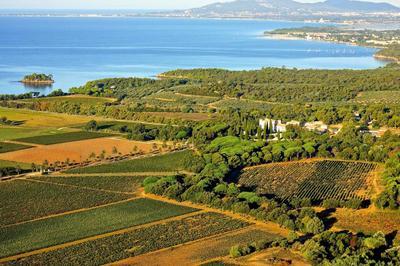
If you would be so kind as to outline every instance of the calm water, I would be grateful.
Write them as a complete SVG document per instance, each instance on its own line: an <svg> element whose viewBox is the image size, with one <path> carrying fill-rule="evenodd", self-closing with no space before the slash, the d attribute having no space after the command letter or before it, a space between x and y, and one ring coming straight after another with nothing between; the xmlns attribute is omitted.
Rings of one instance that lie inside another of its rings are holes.
<svg viewBox="0 0 400 266"><path fill-rule="evenodd" d="M100 18L0 17L0 94L11 93L21 93L31 90L18 82L24 75L34 72L54 74L56 82L53 87L66 90L71 87L80 85L89 80L108 77L127 77L131 76L150 77L164 71L181 68L216 67L236 70L243 69L255 69L267 66L307 68L348 68L359 69L380 67L382 63L373 59L374 49L319 42L279 40L266 39L261 36L264 31L284 27L304 26L304 23L290 22L227 20L156 19L134 18ZM33 89L45 93L52 89Z"/></svg>

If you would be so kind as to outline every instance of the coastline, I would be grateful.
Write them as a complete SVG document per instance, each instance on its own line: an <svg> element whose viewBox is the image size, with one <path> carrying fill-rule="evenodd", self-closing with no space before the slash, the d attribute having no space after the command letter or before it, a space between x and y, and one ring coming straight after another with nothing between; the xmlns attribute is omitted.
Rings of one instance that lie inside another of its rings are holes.
<svg viewBox="0 0 400 266"><path fill-rule="evenodd" d="M396 58L397 57L386 56L378 54L379 52L378 50L378 52L374 54L374 59L375 57L378 61L379 60L391 63L396 63L400 64L400 59Z"/></svg>
<svg viewBox="0 0 400 266"><path fill-rule="evenodd" d="M374 45L364 45L355 43L339 41L316 39L310 38L312 39L303 38L299 37L291 36L287 34L270 34L266 32L263 36L265 38L279 40L294 40L313 41L313 42L317 41L329 43L344 44L351 46L356 46L360 47L373 48L378 50L374 53L373 58L380 61L389 62L400 63L400 59L393 57L380 55L379 53L387 47L378 46Z"/></svg>

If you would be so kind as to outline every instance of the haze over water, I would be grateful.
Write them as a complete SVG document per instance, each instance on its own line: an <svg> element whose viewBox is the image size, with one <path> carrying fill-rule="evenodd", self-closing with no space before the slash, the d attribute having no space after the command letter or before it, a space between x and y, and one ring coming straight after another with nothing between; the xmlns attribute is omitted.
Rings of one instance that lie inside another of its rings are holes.
<svg viewBox="0 0 400 266"><path fill-rule="evenodd" d="M23 93L32 90L17 82L25 75L35 72L53 74L56 82L51 89L32 89L46 93L55 88L66 90L71 87L81 85L90 80L109 77L152 77L159 73L179 68L205 68L212 67L236 70L253 69L271 66L277 67L318 68L338 69L342 68L363 69L380 67L384 64L372 57L376 49L312 41L274 40L261 37L264 31L281 28L306 26L306 23L287 22L239 20L173 19L149 18L74 18L40 17L0 17L0 94Z"/></svg>

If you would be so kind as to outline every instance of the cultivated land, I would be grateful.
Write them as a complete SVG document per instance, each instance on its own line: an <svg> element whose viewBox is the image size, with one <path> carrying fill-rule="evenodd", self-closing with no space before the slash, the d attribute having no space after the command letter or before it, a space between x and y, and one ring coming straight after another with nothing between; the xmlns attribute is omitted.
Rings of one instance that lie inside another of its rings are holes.
<svg viewBox="0 0 400 266"><path fill-rule="evenodd" d="M188 156L192 156L192 151L187 150L183 151L154 156L145 158L129 160L113 163L104 164L82 168L68 170L66 173L75 174L83 174L106 173L119 173L142 172L167 172L184 170L183 163L184 159Z"/></svg>
<svg viewBox="0 0 400 266"><path fill-rule="evenodd" d="M42 218L47 216L85 208L89 208L127 199L133 197L133 195L104 191L82 187L70 186L65 186L49 183L36 182L33 180L15 180L0 183L0 226L3 226L35 219Z"/></svg>
<svg viewBox="0 0 400 266"><path fill-rule="evenodd" d="M16 139L15 141L26 143L29 143L43 145L48 145L55 144L64 143L83 140L100 138L113 136L112 135L105 133L90 132L84 131L79 131L81 132L60 133L62 134L45 135L27 138Z"/></svg>
<svg viewBox="0 0 400 266"><path fill-rule="evenodd" d="M29 164L21 163L12 161L0 160L0 168L9 167L11 167L20 166L21 168L26 170L31 169L31 165Z"/></svg>
<svg viewBox="0 0 400 266"><path fill-rule="evenodd" d="M383 231L384 233L394 235L400 242L400 234L399 230L400 218L400 214L398 211L384 210L373 210L369 209L353 211L344 209L342 210L338 210L331 216L338 220L335 224L336 227L351 230L355 232L373 233L377 231Z"/></svg>
<svg viewBox="0 0 400 266"><path fill-rule="evenodd" d="M64 215L17 225L0 228L0 242L2 243L0 247L0 257L5 257L17 254L68 242L110 232L175 216L195 211L195 209L165 203L148 199L137 199L134 200L81 212Z"/></svg>
<svg viewBox="0 0 400 266"><path fill-rule="evenodd" d="M68 157L72 163L72 161L81 162L86 161L93 152L97 157L105 150L105 156L118 155L113 153L114 148L117 148L117 153L128 154L132 153L137 147L137 152L141 151L145 154L152 151L154 143L150 142L143 142L131 141L114 137L109 137L107 138L101 138L79 141L70 142L52 145L41 146L26 150L0 154L0 159L20 162L42 164L46 159L49 163L60 162L64 162Z"/></svg>
<svg viewBox="0 0 400 266"><path fill-rule="evenodd" d="M114 265L171 265L196 265L203 262L221 257L225 257L229 255L230 248L235 245L240 244L245 244L261 240L275 240L282 237L253 227L246 228L216 236L211 237L180 246L151 253L131 258L115 263Z"/></svg>
<svg viewBox="0 0 400 266"><path fill-rule="evenodd" d="M74 265L80 265L90 263L96 265L108 263L117 261L142 254L173 246L218 234L242 228L250 224L216 213L202 213L188 216L184 218L171 220L163 223L159 223L130 230L121 233L92 240L75 245L37 255L30 256L25 259L13 262L9 265L27 265L47 263L48 264L58 263L64 261Z"/></svg>
<svg viewBox="0 0 400 266"><path fill-rule="evenodd" d="M239 178L239 183L247 187L255 188L259 193L266 194L274 194L283 199L294 197L311 199L316 200L333 199L342 200L355 198L364 199L368 198L368 192L370 181L369 177L375 169L377 165L369 163L326 160L314 161L308 161L285 163L269 164L245 169Z"/></svg>
<svg viewBox="0 0 400 266"><path fill-rule="evenodd" d="M20 150L31 148L32 146L25 145L21 144L11 143L4 142L0 142L0 153L4 153L9 152Z"/></svg>
<svg viewBox="0 0 400 266"><path fill-rule="evenodd" d="M31 179L47 182L58 184L62 184L83 187L96 189L109 191L124 192L135 194L137 194L140 188L145 177L141 176L107 176L97 175L95 176L44 176L34 177Z"/></svg>
<svg viewBox="0 0 400 266"><path fill-rule="evenodd" d="M52 113L45 113L28 110L19 109L7 108L0 107L0 115L8 118L9 120L22 122L24 127L31 128L38 128L40 129L51 128L55 129L85 123L91 120L91 117L76 116L64 114Z"/></svg>

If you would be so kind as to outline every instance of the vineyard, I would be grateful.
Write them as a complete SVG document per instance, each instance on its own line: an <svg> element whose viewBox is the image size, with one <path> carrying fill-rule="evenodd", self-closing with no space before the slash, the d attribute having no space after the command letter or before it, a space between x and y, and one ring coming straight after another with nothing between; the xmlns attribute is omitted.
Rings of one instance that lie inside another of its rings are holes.
<svg viewBox="0 0 400 266"><path fill-rule="evenodd" d="M33 177L33 179L43 181L60 184L64 184L77 186L98 189L121 192L136 192L141 186L142 182L146 177L132 176L75 176L71 177L59 176L40 176L38 177Z"/></svg>
<svg viewBox="0 0 400 266"><path fill-rule="evenodd" d="M127 199L132 195L91 190L83 188L62 186L53 184L33 182L25 180L15 180L8 182L0 183L0 226L12 224L25 221L65 212L77 209L88 208Z"/></svg>
<svg viewBox="0 0 400 266"><path fill-rule="evenodd" d="M288 163L270 164L258 167L249 168L244 170L239 179L239 183L243 186L256 189L257 193L275 195L283 199L288 199L293 197L302 198L308 198L314 200L335 199L339 200L354 199L368 199L368 177L376 168L375 164L360 162L353 162L326 160L321 161L299 162Z"/></svg>
<svg viewBox="0 0 400 266"><path fill-rule="evenodd" d="M249 225L248 223L233 219L224 215L215 213L202 213L188 217L133 230L128 232L86 242L77 245L35 255L25 258L26 259L10 262L10 265L57 265L62 262L66 262L70 265L86 265L88 261L93 265L100 265L113 262L134 256L177 245L195 240L245 227Z"/></svg>
<svg viewBox="0 0 400 266"><path fill-rule="evenodd" d="M192 151L183 151L177 152L145 158L123 161L115 163L92 166L84 168L73 169L65 172L67 173L76 174L83 174L106 173L122 173L145 172L166 172L183 170L184 167L183 164L184 159L192 155Z"/></svg>
<svg viewBox="0 0 400 266"><path fill-rule="evenodd" d="M156 221L189 213L196 211L195 209L171 204L153 200L141 198L134 200L106 206L81 212L74 213L16 225L0 228L0 257L4 257L64 243L97 235L131 227Z"/></svg>

